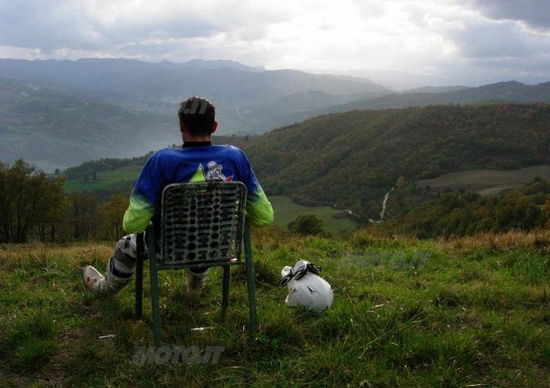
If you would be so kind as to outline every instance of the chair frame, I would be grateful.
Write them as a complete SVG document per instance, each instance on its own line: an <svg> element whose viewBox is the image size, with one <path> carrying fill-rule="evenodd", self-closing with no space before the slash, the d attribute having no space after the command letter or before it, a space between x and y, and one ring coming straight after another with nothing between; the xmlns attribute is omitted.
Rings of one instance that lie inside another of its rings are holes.
<svg viewBox="0 0 550 388"><path fill-rule="evenodd" d="M241 224L237 231L236 239L238 245L236 249L238 257L231 260L194 263L163 264L163 250L159 253L156 248L157 237L153 224L149 223L145 233L138 234L137 241L136 281L135 290L135 315L138 320L143 318L143 276L144 260L148 258L149 263L153 325L154 342L157 347L161 346L160 290L159 289L158 274L159 270L188 268L194 266L206 267L223 266L223 272L221 315L221 319L224 320L229 300L230 270L231 265L246 265L246 275L250 324L249 328L251 332L258 332L258 319L256 305L256 288L249 222L244 215L244 206L240 206L243 214L239 214ZM209 183L177 184L168 185L163 191L163 208L166 191L172 188L186 190L186 186L191 186L195 189L202 186L207 192L212 192L219 185L240 185L240 189L244 191L244 198L246 198L246 186L239 182L226 183L222 182L207 182ZM244 244L245 261L242 260L241 244ZM161 222L161 237L164 230L164 216Z"/></svg>

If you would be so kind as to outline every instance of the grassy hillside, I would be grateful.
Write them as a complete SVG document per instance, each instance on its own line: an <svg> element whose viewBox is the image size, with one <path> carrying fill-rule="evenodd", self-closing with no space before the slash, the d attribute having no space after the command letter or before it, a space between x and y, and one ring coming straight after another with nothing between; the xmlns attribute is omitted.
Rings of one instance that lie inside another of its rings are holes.
<svg viewBox="0 0 550 388"><path fill-rule="evenodd" d="M505 170L550 163L550 131L550 105L437 106L377 111L358 111L322 116L271 132L261 137L247 149L254 166L263 183L272 193L289 195L300 203L314 205L328 204L351 209L360 214L376 217L383 197L402 175L407 182L433 178L448 172L481 169Z"/></svg>
<svg viewBox="0 0 550 388"><path fill-rule="evenodd" d="M260 332L250 337L242 327L247 325L246 291L243 273L234 267L229 310L225 324L218 320L221 272L213 270L204 297L198 300L186 295L180 271L161 272L163 333L166 344L181 346L224 346L217 364L140 364L132 361L137 347L152 345L149 303L145 304L145 322L133 319L133 285L114 298L95 298L84 289L80 278L81 266L90 263L102 268L111 254L111 243L78 245L66 247L33 245L3 246L0 251L0 386L184 386L188 387L247 386L448 386L548 386L550 382L549 358L550 266L548 252L539 249L550 245L549 232L526 235L512 233L500 236L484 235L467 239L433 242L380 239L360 231L350 240L292 237L269 230L254 236L258 289ZM324 313L314 314L284 306L286 289L277 287L280 268L303 257L323 267L322 275L333 285L335 296L333 307ZM213 327L202 331L190 330L197 327Z"/></svg>
<svg viewBox="0 0 550 388"><path fill-rule="evenodd" d="M438 106L377 111L358 111L322 116L257 137L223 137L214 139L217 144L233 143L246 151L263 186L270 195L286 195L302 205L317 206L334 206L351 209L365 221L369 216L377 220L383 197L402 177L406 184L416 184L420 188L433 184L435 188L442 179L451 188L464 188L464 176L472 178L474 173L460 172L485 169L502 171L494 173L499 183L486 188L515 184L518 176L526 178L541 172L536 168L508 174L504 170L516 170L523 167L550 164L550 104L530 105ZM105 172L103 160L71 169L76 179L68 184L71 189L78 187L90 188L108 186L113 182ZM117 164L113 168L132 169L144 159ZM93 170L98 170L95 182L89 179ZM455 172L436 181L431 179Z"/></svg>
<svg viewBox="0 0 550 388"><path fill-rule="evenodd" d="M274 224L286 230L289 223L295 220L298 215L310 214L314 214L323 220L324 230L331 233L347 232L352 231L357 228L357 223L353 220L346 217L341 218L337 216L342 213L342 211L326 206L314 207L302 206L295 203L288 196L272 196L270 198L275 214L275 219Z"/></svg>

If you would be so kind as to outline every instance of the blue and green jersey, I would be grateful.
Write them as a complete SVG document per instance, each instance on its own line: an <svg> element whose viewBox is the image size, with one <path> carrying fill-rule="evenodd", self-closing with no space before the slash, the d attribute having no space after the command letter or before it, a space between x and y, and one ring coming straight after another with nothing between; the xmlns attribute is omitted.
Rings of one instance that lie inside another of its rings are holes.
<svg viewBox="0 0 550 388"><path fill-rule="evenodd" d="M257 179L244 152L236 147L228 145L199 145L189 146L185 144L183 148L174 148L161 150L150 157L145 164L132 193L129 206L124 215L123 224L124 230L129 233L138 233L145 230L150 220L160 208L162 192L164 187L172 183L190 183L214 180L243 182L247 188L247 217L254 226L270 225L273 221L273 212L272 207Z"/></svg>

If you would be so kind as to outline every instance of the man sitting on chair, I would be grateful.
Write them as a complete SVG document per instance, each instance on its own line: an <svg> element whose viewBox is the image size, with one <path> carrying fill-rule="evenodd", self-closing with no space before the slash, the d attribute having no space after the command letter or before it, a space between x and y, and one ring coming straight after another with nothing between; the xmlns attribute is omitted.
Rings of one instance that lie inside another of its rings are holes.
<svg viewBox="0 0 550 388"><path fill-rule="evenodd" d="M126 232L131 233L118 241L113 255L107 264L105 277L92 266L86 266L83 271L84 284L96 294L114 295L128 283L135 269L137 253L136 234L144 231L152 218L154 222L160 220L159 212L162 192L165 186L174 183L193 183L211 180L243 182L247 188L247 203L246 207L247 217L252 225L259 226L271 224L273 220L273 210L254 173L244 152L238 148L230 145L212 145L211 138L219 123L215 120L215 108L206 98L192 97L181 103L178 113L183 143L183 147L163 149L151 156L146 162L133 190L128 208L124 214L123 227ZM188 292L200 292L206 279L207 270L198 268L188 270L186 276Z"/></svg>

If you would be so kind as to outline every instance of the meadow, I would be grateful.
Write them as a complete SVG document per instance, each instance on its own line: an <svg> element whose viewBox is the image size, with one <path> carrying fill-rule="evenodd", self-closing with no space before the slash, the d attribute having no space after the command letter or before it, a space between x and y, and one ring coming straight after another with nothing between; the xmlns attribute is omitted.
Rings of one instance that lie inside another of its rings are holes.
<svg viewBox="0 0 550 388"><path fill-rule="evenodd" d="M451 240L413 240L378 237L370 231L360 230L346 238L300 237L272 228L253 232L260 329L255 335L246 330L248 318L244 272L238 268L233 269L228 315L223 323L219 319L221 271L213 270L202 299L185 294L182 272L161 272L163 333L165 344L180 346L223 346L217 364L137 363L134 354L139 347L152 345L150 305L145 302L145 320L136 320L133 315L133 284L114 298L99 298L90 294L81 283L81 267L89 263L103 269L112 249L111 242L46 245L0 245L0 386L106 386L111 387L200 386L333 386L338 387L419 386L475 387L480 386L550 386L550 232L487 234ZM285 306L286 289L278 287L281 268L303 258L321 266L323 277L334 286L334 305L320 314ZM145 281L145 297L150 288ZM204 330L192 330L198 327L212 327Z"/></svg>
<svg viewBox="0 0 550 388"><path fill-rule="evenodd" d="M461 189L475 192L481 195L493 195L498 194L506 190L520 188L535 178L540 177L550 181L550 165L537 165L519 169L511 170L468 170L444 174L432 179L420 180L416 182L419 187L423 187L430 186L431 190L438 191L451 190L456 191Z"/></svg>
<svg viewBox="0 0 550 388"><path fill-rule="evenodd" d="M97 173L95 179L89 177L86 179L81 179L67 180L65 187L65 192L100 191L106 191L115 192L120 191L122 187L126 188L131 187L139 175L142 166L129 165L121 168L111 170L101 171Z"/></svg>
<svg viewBox="0 0 550 388"><path fill-rule="evenodd" d="M274 224L286 230L289 223L294 220L300 215L313 214L319 217L323 222L323 227L326 232L333 233L350 232L357 229L358 225L354 220L348 217L342 218L333 217L343 211L326 206L304 206L297 204L288 196L278 195L280 196L270 196L269 198L274 210L275 216Z"/></svg>

